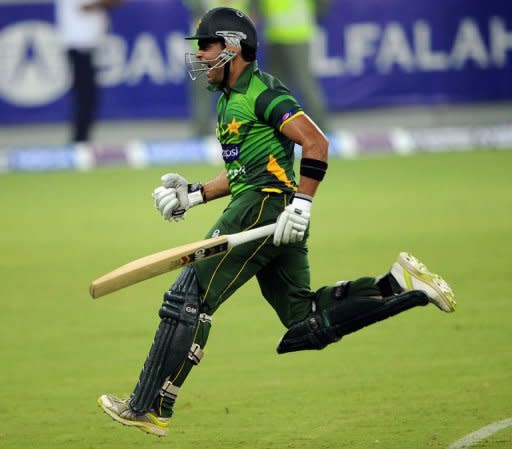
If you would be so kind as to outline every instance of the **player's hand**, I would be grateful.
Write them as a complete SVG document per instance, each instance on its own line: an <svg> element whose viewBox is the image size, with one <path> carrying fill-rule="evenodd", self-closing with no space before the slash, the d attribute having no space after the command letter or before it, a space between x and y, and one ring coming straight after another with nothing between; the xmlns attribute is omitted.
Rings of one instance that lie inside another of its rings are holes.
<svg viewBox="0 0 512 449"><path fill-rule="evenodd" d="M309 223L312 198L307 195L300 194L296 194L292 201L279 216L277 220L277 225L274 234L273 242L275 246L279 246L282 244L295 243L303 240Z"/></svg>
<svg viewBox="0 0 512 449"><path fill-rule="evenodd" d="M161 177L162 185L154 190L152 195L155 201L155 207L158 209L165 220L176 221L184 219L186 210L192 207L205 202L202 191L202 184L189 184L186 179L177 174L168 173Z"/></svg>
<svg viewBox="0 0 512 449"><path fill-rule="evenodd" d="M176 221L183 217L184 213L182 214L176 214L176 211L181 211L179 200L177 199L176 190L175 188L167 188L160 186L153 191L152 196L155 201L155 206L160 212L163 218L170 221L172 220Z"/></svg>

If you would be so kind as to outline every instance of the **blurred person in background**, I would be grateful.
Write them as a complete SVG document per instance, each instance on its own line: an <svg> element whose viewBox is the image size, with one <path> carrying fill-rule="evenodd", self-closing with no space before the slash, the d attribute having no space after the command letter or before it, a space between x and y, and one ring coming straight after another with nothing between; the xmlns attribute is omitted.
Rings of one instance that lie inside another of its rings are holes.
<svg viewBox="0 0 512 449"><path fill-rule="evenodd" d="M215 98L207 89L208 85L206 78L201 78L193 82L189 81L188 86L191 121L194 136L200 138L211 136L213 127L212 114L214 110ZM194 32L201 17L208 11L216 7L224 6L234 8L244 12L250 16L251 3L255 3L247 0L183 0L184 5L190 13L191 23L191 32ZM193 42L194 48L190 51L196 51L197 47Z"/></svg>
<svg viewBox="0 0 512 449"><path fill-rule="evenodd" d="M72 81L71 88L72 132L71 141L76 143L89 141L92 127L95 120L98 103L99 90L96 80L96 73L94 63L94 53L108 29L109 25L108 9L121 4L124 0L55 0L55 18L58 37L67 54L70 65Z"/></svg>
<svg viewBox="0 0 512 449"><path fill-rule="evenodd" d="M267 70L297 93L308 113L323 131L328 130L326 122L326 102L321 87L315 78L309 56L309 46L316 33L317 19L328 11L330 0L257 0L258 13L262 22L265 51L265 61Z"/></svg>

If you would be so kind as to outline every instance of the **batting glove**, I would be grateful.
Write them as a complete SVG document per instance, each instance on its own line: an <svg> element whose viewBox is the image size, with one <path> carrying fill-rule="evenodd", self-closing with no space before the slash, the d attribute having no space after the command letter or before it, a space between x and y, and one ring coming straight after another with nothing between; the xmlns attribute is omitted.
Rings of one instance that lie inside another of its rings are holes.
<svg viewBox="0 0 512 449"><path fill-rule="evenodd" d="M176 221L184 219L186 210L197 205L205 202L203 194L203 189L201 184L189 184L182 176L175 174L166 174L161 177L162 185L154 190L152 195L155 201L155 206L160 212L164 219L170 221Z"/></svg>
<svg viewBox="0 0 512 449"><path fill-rule="evenodd" d="M296 194L291 202L278 217L276 229L274 235L273 242L275 246L279 246L282 244L295 243L303 240L310 220L310 213L312 202L312 197L304 194Z"/></svg>

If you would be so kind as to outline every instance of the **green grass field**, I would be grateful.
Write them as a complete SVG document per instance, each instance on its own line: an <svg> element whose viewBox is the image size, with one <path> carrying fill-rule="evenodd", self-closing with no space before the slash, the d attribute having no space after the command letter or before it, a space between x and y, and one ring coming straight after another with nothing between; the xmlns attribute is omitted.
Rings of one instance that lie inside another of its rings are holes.
<svg viewBox="0 0 512 449"><path fill-rule="evenodd" d="M177 273L158 277L93 302L88 295L89 281L123 263L159 250L200 239L226 203L223 199L190 211L185 223L165 223L153 207L151 193L167 166L143 170L105 169L87 173L12 174L0 175L0 260L1 294L0 445L1 449L138 449L142 448L361 449L444 449L462 437L489 424L512 417L512 152L485 151L333 161L313 207L310 246L313 284L314 288L343 279L385 272L400 250L411 251L430 267L443 274L455 290L459 306L456 314L447 315L432 306L415 309L349 336L322 351L277 355L274 348L284 331L270 307L262 300L255 282L244 286L216 313L205 357L183 388L169 437L160 439L114 423L95 404L100 393L130 394L154 335L162 295ZM479 449L511 449L512 426L472 446ZM221 168L188 166L171 168L192 180L207 180Z"/></svg>

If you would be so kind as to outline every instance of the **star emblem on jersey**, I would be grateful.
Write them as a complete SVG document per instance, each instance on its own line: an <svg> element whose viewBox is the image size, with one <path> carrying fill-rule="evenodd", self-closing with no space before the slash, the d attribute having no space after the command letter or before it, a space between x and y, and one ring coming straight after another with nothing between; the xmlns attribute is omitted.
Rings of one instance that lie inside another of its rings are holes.
<svg viewBox="0 0 512 449"><path fill-rule="evenodd" d="M231 134L235 134L239 135L240 134L239 129L240 128L242 124L239 122L238 123L235 117L233 117L232 122L227 125L227 129L230 135Z"/></svg>

